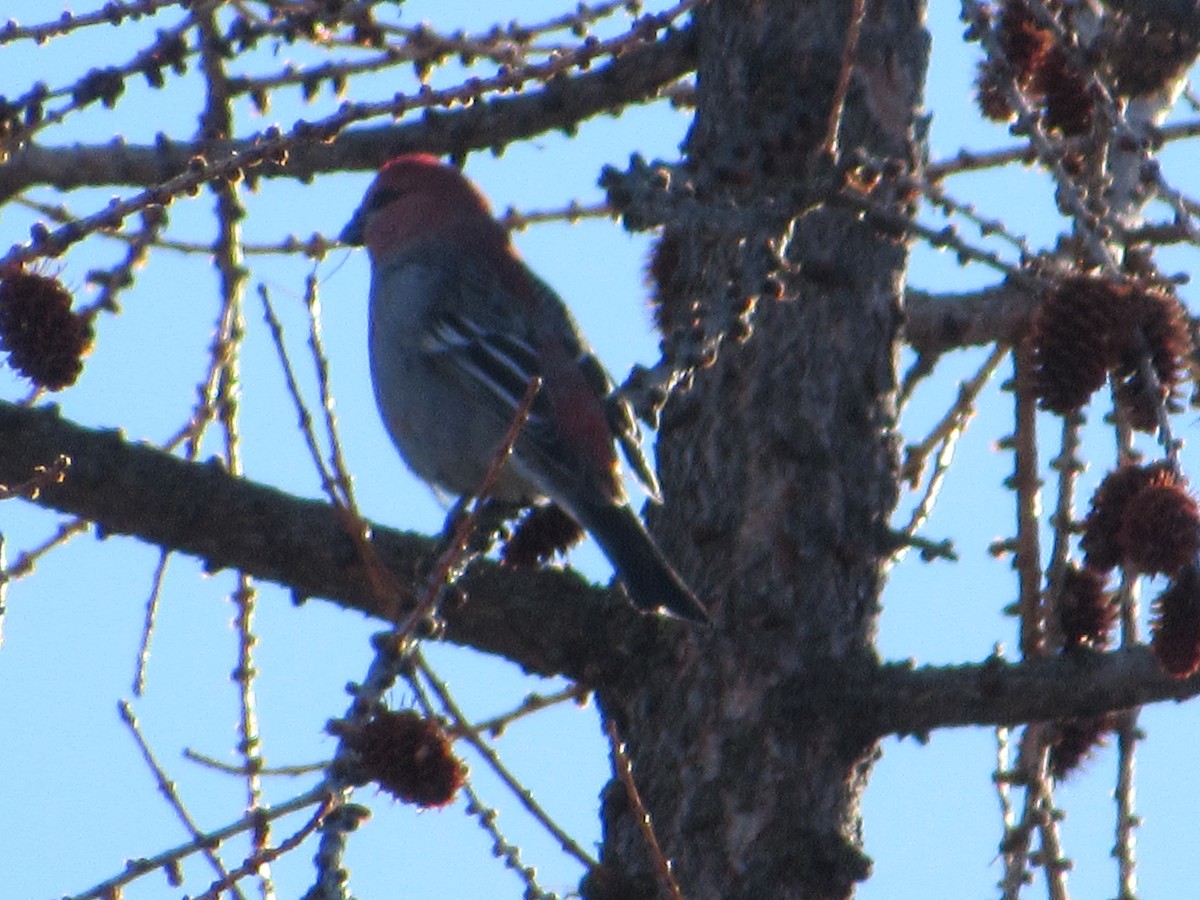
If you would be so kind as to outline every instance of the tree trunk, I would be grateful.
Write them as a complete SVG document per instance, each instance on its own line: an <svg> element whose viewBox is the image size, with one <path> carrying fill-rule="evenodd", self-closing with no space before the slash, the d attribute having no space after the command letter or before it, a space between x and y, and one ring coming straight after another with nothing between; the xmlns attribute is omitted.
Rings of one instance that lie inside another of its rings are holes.
<svg viewBox="0 0 1200 900"><path fill-rule="evenodd" d="M685 898L837 898L849 896L871 868L862 848L860 799L878 749L847 708L835 706L821 686L877 663L874 644L888 541L887 523L897 495L895 374L906 243L847 209L823 205L796 214L791 232L744 234L696 216L668 225L668 239L692 252L679 252L680 282L702 288L707 310L721 307L746 271L748 255L768 237L779 238L787 265L778 273L783 297L758 300L749 341L725 343L714 365L697 373L692 390L674 395L665 411L658 447L667 502L652 522L667 551L714 611L714 628L682 634L670 657L647 661L622 690L605 690L599 699L628 745L636 781ZM922 4L908 0L867 0L833 155L827 138L848 45L852 2L731 1L706 4L696 12L699 65L696 118L686 144L688 179L696 201L742 212L777 204L846 165L860 147L873 158L915 163L914 123L928 54ZM615 780L604 793L603 873L583 886L588 897L663 895L623 788ZM885 175L871 191L872 201L894 214L906 215L907 193Z"/></svg>

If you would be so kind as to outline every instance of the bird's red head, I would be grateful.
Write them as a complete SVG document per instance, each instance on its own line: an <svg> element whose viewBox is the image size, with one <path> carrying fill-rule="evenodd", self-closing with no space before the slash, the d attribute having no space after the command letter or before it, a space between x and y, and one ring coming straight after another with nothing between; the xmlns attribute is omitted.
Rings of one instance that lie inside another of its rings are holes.
<svg viewBox="0 0 1200 900"><path fill-rule="evenodd" d="M384 165L350 221L341 234L340 239L353 245L365 245L374 258L402 248L424 237L437 234L462 222L492 221L489 204L481 192L458 170L427 154L408 154L394 158Z"/></svg>

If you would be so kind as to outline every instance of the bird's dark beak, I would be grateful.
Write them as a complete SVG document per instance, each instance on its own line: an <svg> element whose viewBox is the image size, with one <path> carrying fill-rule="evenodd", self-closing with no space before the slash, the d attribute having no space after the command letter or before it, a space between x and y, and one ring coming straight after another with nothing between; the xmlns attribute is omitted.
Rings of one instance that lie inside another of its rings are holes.
<svg viewBox="0 0 1200 900"><path fill-rule="evenodd" d="M365 217L361 206L354 214L339 235L339 240L344 243L354 246L363 246L364 242L364 235Z"/></svg>

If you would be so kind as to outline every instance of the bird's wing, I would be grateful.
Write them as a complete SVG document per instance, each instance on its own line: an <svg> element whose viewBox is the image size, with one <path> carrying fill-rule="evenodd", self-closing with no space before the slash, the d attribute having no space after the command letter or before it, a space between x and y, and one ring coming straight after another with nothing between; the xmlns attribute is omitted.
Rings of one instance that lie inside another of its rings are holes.
<svg viewBox="0 0 1200 900"><path fill-rule="evenodd" d="M551 289L514 258L504 258L505 266L477 266L460 256L452 267L453 282L442 287L460 292L459 303L437 305L441 311L425 325L421 349L441 366L452 362L454 376L467 379L499 402L486 406L509 422L515 417L533 377L544 379L516 448L518 465L525 459L532 477L542 480L549 496L560 496L586 480L612 499L621 495L613 446L614 433L604 399L610 384L604 371L588 350L568 312ZM479 297L493 296L503 294L502 302L478 302Z"/></svg>
<svg viewBox="0 0 1200 900"><path fill-rule="evenodd" d="M660 489L656 476L641 448L641 434L628 403L619 395L614 392L612 380L600 361L586 348L582 348L577 359L577 365L597 396L604 398L604 410L608 425L637 479L646 491L656 502L661 500Z"/></svg>
<svg viewBox="0 0 1200 900"><path fill-rule="evenodd" d="M422 337L422 350L430 356L451 358L457 368L495 398L510 419L516 416L531 382L541 376L536 352L530 343L509 331L490 330L475 319L456 313L444 312L433 317ZM528 427L549 427L552 413L545 393L539 390L529 410Z"/></svg>

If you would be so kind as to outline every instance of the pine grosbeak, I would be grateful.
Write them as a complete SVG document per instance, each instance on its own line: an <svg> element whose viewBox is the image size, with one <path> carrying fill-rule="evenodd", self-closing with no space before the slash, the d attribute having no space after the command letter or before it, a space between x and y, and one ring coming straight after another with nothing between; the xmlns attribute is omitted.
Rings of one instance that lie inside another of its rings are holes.
<svg viewBox="0 0 1200 900"><path fill-rule="evenodd" d="M535 375L542 379L527 420L491 493L498 499L529 504L549 498L591 533L612 563L634 604L643 610L663 609L690 620L707 621L705 610L663 556L624 497L614 439L653 493L653 476L637 449L636 430L627 406L608 397L612 383L583 340L560 298L523 263L481 192L459 172L428 155L404 155L386 163L340 237L346 243L367 247L371 265L369 328L370 365L377 404L390 435L409 466L425 481L459 495L477 490Z"/></svg>

